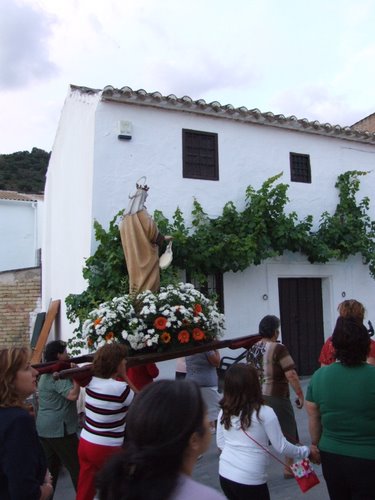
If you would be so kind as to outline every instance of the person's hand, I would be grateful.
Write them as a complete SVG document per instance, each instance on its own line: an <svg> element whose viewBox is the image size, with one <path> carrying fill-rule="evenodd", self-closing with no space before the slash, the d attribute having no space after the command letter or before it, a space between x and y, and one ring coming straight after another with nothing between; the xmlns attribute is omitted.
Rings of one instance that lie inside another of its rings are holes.
<svg viewBox="0 0 375 500"><path fill-rule="evenodd" d="M169 235L165 235L167 236L164 236L165 241L169 242L169 241L173 240L173 236Z"/></svg>
<svg viewBox="0 0 375 500"><path fill-rule="evenodd" d="M47 469L44 479L44 484L51 484L52 486L52 479L53 479L51 474L48 469Z"/></svg>
<svg viewBox="0 0 375 500"><path fill-rule="evenodd" d="M54 492L52 484L52 477L48 469L47 469L44 480L43 484L40 487L41 494L40 496L40 500L47 500L51 498Z"/></svg>
<svg viewBox="0 0 375 500"><path fill-rule="evenodd" d="M312 463L319 465L321 464L320 452L319 451L318 447L315 445L311 445L310 448L310 453L308 458L310 459Z"/></svg>
<svg viewBox="0 0 375 500"><path fill-rule="evenodd" d="M298 397L295 400L296 407L299 409L302 409L304 404L304 399L303 395Z"/></svg>

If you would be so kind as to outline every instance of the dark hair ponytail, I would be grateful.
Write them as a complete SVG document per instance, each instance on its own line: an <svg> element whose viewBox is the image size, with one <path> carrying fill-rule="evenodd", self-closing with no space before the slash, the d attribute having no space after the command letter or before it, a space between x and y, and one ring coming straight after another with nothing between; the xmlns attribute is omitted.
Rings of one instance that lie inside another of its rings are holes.
<svg viewBox="0 0 375 500"><path fill-rule="evenodd" d="M332 344L335 350L336 358L344 365L351 366L355 366L365 362L370 350L370 338L366 327L355 318L345 317L339 317L336 322L335 328L332 337Z"/></svg>
<svg viewBox="0 0 375 500"><path fill-rule="evenodd" d="M204 421L205 409L199 388L194 382L183 380L165 380L155 382L144 388L137 396L131 406L127 415L126 434L123 452L113 457L104 468L100 474L97 482L100 500L166 500L175 489L182 466L185 451L188 446L191 435L195 432L204 434Z"/></svg>

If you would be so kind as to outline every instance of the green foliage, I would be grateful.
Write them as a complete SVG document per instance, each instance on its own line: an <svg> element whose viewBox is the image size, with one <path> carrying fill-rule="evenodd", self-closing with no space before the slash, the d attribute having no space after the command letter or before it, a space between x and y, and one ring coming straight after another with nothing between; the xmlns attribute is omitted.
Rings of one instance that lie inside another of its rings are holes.
<svg viewBox="0 0 375 500"><path fill-rule="evenodd" d="M360 185L359 178L368 172L350 171L339 176L335 186L339 192L339 200L334 214L322 213L317 231L312 231L313 219L311 215L300 221L296 212L286 213L288 184L276 183L281 174L266 180L258 191L250 186L246 189L244 210L239 211L231 200L226 203L220 216L214 219L209 218L198 201L194 199L191 227L187 227L181 211L177 208L170 222L161 211L155 211L154 218L162 234L173 236L173 265L161 274L161 285L179 283L181 270L185 270L193 276L204 279L205 275L219 272L242 271L252 265L258 265L266 259L282 254L286 251L299 252L307 256L310 262L325 263L332 259L345 260L351 255L360 253L368 264L371 276L375 278L375 224L368 215L369 201L367 197L357 202L356 198ZM118 227L119 212L110 223L108 232L96 221L94 226L98 246L96 252L87 259L83 274L89 283L83 294L67 296L68 319L83 321L98 304L128 291L127 272Z"/></svg>
<svg viewBox="0 0 375 500"><path fill-rule="evenodd" d="M351 255L360 253L367 264L368 262L371 275L375 278L375 222L371 220L368 214L369 204L369 198L365 197L357 203L356 196L360 187L359 177L367 174L369 172L353 171L349 171L339 176L335 186L339 191L339 202L333 215L324 212L321 217L320 226L317 236L329 248L330 257L339 260L345 260Z"/></svg>
<svg viewBox="0 0 375 500"><path fill-rule="evenodd" d="M45 178L49 160L50 154L43 150L34 147L31 152L25 151L21 151L10 154L0 154L0 189L18 191L24 193L44 193Z"/></svg>

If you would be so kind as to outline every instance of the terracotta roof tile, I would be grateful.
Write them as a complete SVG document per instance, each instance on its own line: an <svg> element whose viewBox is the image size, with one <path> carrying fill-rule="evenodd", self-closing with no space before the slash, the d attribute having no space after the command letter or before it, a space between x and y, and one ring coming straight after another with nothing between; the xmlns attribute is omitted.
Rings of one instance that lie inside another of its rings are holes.
<svg viewBox="0 0 375 500"><path fill-rule="evenodd" d="M15 191L0 190L0 199L4 200L19 201L43 201L44 197L43 195L37 194L27 194L19 193Z"/></svg>
<svg viewBox="0 0 375 500"><path fill-rule="evenodd" d="M243 106L236 108L230 104L222 105L217 101L207 103L203 98L196 101L186 95L180 98L173 94L164 96L159 92L153 92L149 93L143 89L134 90L127 86L117 89L111 86L106 86L101 92L101 100L121 102L132 104L144 105L166 109L219 117L239 121L309 133L340 138L357 142L375 144L375 132L357 130L348 126L335 125L328 123L321 123L317 120L311 121L305 118L299 119L295 116L286 116L269 112L265 113L256 108L250 110ZM95 89L71 85L72 91L77 90L83 93L99 92Z"/></svg>

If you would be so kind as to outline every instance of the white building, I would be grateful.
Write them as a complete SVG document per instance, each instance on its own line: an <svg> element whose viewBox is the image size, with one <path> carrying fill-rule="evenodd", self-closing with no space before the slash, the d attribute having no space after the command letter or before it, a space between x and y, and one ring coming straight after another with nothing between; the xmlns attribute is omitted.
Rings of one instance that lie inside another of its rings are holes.
<svg viewBox="0 0 375 500"><path fill-rule="evenodd" d="M39 195L24 194L11 191L0 190L0 229L2 237L2 242L0 246L0 271L16 270L19 269L37 267L40 262L40 252L42 241L42 232L43 196Z"/></svg>
<svg viewBox="0 0 375 500"><path fill-rule="evenodd" d="M189 97L163 96L157 92L134 91L126 86L120 90L110 87L100 90L71 86L64 105L48 169L46 188L46 228L43 249L43 302L46 309L50 299L62 299L60 335L68 339L73 329L65 317L64 298L71 293L79 293L87 287L81 273L84 261L94 251L93 220L97 220L106 227L115 214L124 207L137 179L145 175L151 188L147 205L150 212L158 208L169 218L179 206L187 219L191 213L193 198L197 198L209 216L218 217L226 201L233 201L239 208L243 207L245 190L249 184L257 190L267 178L283 172L280 181L289 184L290 210L296 210L300 219L311 213L316 223L323 211L334 212L338 199L335 183L339 174L349 170L373 171L375 162L375 134L338 126L240 108L215 102L208 104L204 100L192 101ZM374 319L375 283L359 255L346 261L311 265L303 255L286 254L240 273L225 273L223 282L227 337L236 337L256 332L260 318L267 314L284 315L283 337L300 367L306 367L311 358L314 364L324 338L330 335L335 321L337 304L345 298L357 298L366 305L369 319ZM188 156L190 140L207 142L212 163L197 169L183 160L184 142ZM362 179L360 197L371 196L375 183L375 172ZM375 219L375 203L370 214ZM312 368L302 368L308 373Z"/></svg>

